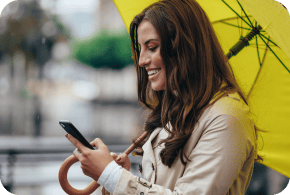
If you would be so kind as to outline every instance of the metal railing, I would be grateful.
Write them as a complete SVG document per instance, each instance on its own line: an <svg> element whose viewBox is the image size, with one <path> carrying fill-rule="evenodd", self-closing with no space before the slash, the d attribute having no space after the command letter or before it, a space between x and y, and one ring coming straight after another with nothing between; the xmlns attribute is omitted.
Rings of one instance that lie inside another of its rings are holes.
<svg viewBox="0 0 290 195"><path fill-rule="evenodd" d="M4 175L1 171L2 170L1 166L5 165L8 169L6 171L6 179L4 186L7 190L11 192L15 183L14 174L14 170L16 166L27 163L35 164L36 162L41 164L47 162L56 162L60 165L67 157L71 155L75 147L63 138L40 138L0 137L0 178ZM254 173L246 195L258 194L265 195L272 195L272 192L277 193L285 188L289 180L290 179L260 164L255 164ZM138 174L138 166L142 159L138 157L134 157L130 155L129 157L132 165L131 168L131 172L136 175ZM131 144L126 144L124 145L108 145L109 150L118 154L125 151ZM57 181L57 172L54 178L54 182ZM41 184L41 181L37 182Z"/></svg>
<svg viewBox="0 0 290 195"><path fill-rule="evenodd" d="M26 164L28 163L32 165L36 163L55 162L59 162L59 167L61 164L61 162L71 155L75 147L64 139L54 138L25 138L23 139L19 137L17 138L9 137L3 138L3 136L0 140L0 179L4 179L4 174L2 171L4 166L7 167L6 172L6 178L4 182L4 186L10 193L15 185L14 172L16 165ZM125 151L131 144L127 144L125 145L108 145L109 150L118 154ZM135 157L130 155L129 157L132 165L131 172L136 174L138 171L138 166L141 162L141 158ZM54 177L57 178L58 174ZM64 140L65 142L59 141Z"/></svg>

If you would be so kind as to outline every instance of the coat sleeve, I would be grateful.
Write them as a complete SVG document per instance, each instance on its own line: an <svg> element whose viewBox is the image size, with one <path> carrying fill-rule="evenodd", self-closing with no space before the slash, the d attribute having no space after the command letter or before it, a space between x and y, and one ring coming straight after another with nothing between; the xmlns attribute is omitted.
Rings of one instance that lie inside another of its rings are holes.
<svg viewBox="0 0 290 195"><path fill-rule="evenodd" d="M185 194L196 195L210 195L214 194L219 195L223 195L228 193L231 187L236 180L245 162L250 155L252 155L253 145L249 140L249 136L253 129L248 125L230 115L221 115L216 117L207 124L197 143L191 150L189 154L190 161L188 161L185 167L183 175L177 180L173 191L169 190L162 186L151 183L135 176L129 172L123 169L121 176L115 189L114 194L119 195L124 194L143 195L152 194L181 195ZM246 186L241 192L235 192L235 194L244 194L248 184L240 184Z"/></svg>

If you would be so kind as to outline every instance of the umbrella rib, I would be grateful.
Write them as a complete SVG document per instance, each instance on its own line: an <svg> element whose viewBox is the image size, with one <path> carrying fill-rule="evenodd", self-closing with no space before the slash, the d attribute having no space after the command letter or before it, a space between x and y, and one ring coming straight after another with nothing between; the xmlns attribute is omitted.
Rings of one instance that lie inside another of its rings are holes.
<svg viewBox="0 0 290 195"><path fill-rule="evenodd" d="M265 54L264 52L263 60L261 66L263 65L266 58L266 55L268 51L268 48L270 39L267 39L268 41L266 45Z"/></svg>
<svg viewBox="0 0 290 195"><path fill-rule="evenodd" d="M259 62L260 66L261 67L262 67L262 63L261 62L259 49L258 44L258 40L257 36L255 36L256 40L256 45L258 57Z"/></svg>
<svg viewBox="0 0 290 195"><path fill-rule="evenodd" d="M234 10L223 0L222 0L225 5L230 9L241 19L247 24L249 24L247 25L252 27L247 21L242 18L244 17L242 17Z"/></svg>
<svg viewBox="0 0 290 195"><path fill-rule="evenodd" d="M256 83L257 80L260 74L262 66L264 63L268 49L268 47L266 47L262 62L261 63L260 58L259 51L257 41L257 35L256 37L257 50L260 66L259 70L258 72L253 83ZM254 86L254 84L251 86L251 88L248 94L247 95L247 99L248 99L250 95L253 90ZM268 43L265 45L268 45L269 41L268 39Z"/></svg>
<svg viewBox="0 0 290 195"><path fill-rule="evenodd" d="M231 18L230 18L219 20L212 22L212 24L221 23L222 23L233 26L239 28L247 30L252 30L252 26L251 28L241 27L240 26L228 23L225 21L231 21L231 20L239 18L240 17L233 17ZM265 34L266 31L261 29L260 32L264 32ZM242 16L245 17L247 16Z"/></svg>
<svg viewBox="0 0 290 195"><path fill-rule="evenodd" d="M244 18L246 18L246 16L242 16L238 17L239 16L235 17L227 18L223 19L214 21L211 23L214 24L220 22L231 20L237 19L241 17ZM252 17L252 16L251 15L251 17Z"/></svg>
<svg viewBox="0 0 290 195"><path fill-rule="evenodd" d="M249 30L253 30L250 28L243 27L236 25L232 24L222 21L218 21L221 23L231 26L236 27L240 29Z"/></svg>
<svg viewBox="0 0 290 195"><path fill-rule="evenodd" d="M264 35L263 34L259 34L262 36L266 39L268 40L273 44L278 47L279 47L276 43L271 40Z"/></svg>
<svg viewBox="0 0 290 195"><path fill-rule="evenodd" d="M254 26L248 16L243 8L243 6L241 5L239 1L237 1L237 2L241 8L243 12L250 23L252 28Z"/></svg>
<svg viewBox="0 0 290 195"><path fill-rule="evenodd" d="M241 27L239 29L240 37L243 37L243 28L242 30L243 26L243 21L237 17L237 19L238 25ZM241 15L242 15L242 14L241 13ZM240 23L241 24L239 24L239 23Z"/></svg>
<svg viewBox="0 0 290 195"><path fill-rule="evenodd" d="M256 44L248 44L250 45L246 47L251 47L252 49L252 47L256 48ZM257 45L260 46L261 49L261 46L264 46L264 44L259 44Z"/></svg>
<svg viewBox="0 0 290 195"><path fill-rule="evenodd" d="M290 71L281 60L271 48L271 47L268 46L262 36L261 37L259 33L259 35L260 37L265 44L266 44L267 48L271 49L270 50L274 55L280 62L289 73L290 73Z"/></svg>

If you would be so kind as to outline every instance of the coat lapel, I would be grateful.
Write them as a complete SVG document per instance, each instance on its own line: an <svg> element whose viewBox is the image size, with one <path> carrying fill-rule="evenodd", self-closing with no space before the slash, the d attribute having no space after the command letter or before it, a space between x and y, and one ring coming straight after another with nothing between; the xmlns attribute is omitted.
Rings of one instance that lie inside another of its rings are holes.
<svg viewBox="0 0 290 195"><path fill-rule="evenodd" d="M144 155L146 152L146 154L150 160L151 162L155 164L155 159L152 146L152 140L158 135L162 128L158 128L154 130L150 136L148 140L142 147L142 148L144 152Z"/></svg>
<svg viewBox="0 0 290 195"><path fill-rule="evenodd" d="M142 148L144 152L142 162L142 172L141 174L143 178L152 183L156 182L155 181L156 169L153 167L156 167L156 162L155 157L153 152L152 141L159 133L160 132L162 128L156 128L152 133L149 138L143 146Z"/></svg>

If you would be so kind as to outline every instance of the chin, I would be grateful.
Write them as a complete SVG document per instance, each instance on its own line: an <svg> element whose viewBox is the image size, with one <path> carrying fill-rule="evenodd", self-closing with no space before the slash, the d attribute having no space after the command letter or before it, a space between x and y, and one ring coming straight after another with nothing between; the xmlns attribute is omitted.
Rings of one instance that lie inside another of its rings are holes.
<svg viewBox="0 0 290 195"><path fill-rule="evenodd" d="M155 91L161 91L165 90L165 86L161 85L151 85L151 88Z"/></svg>

